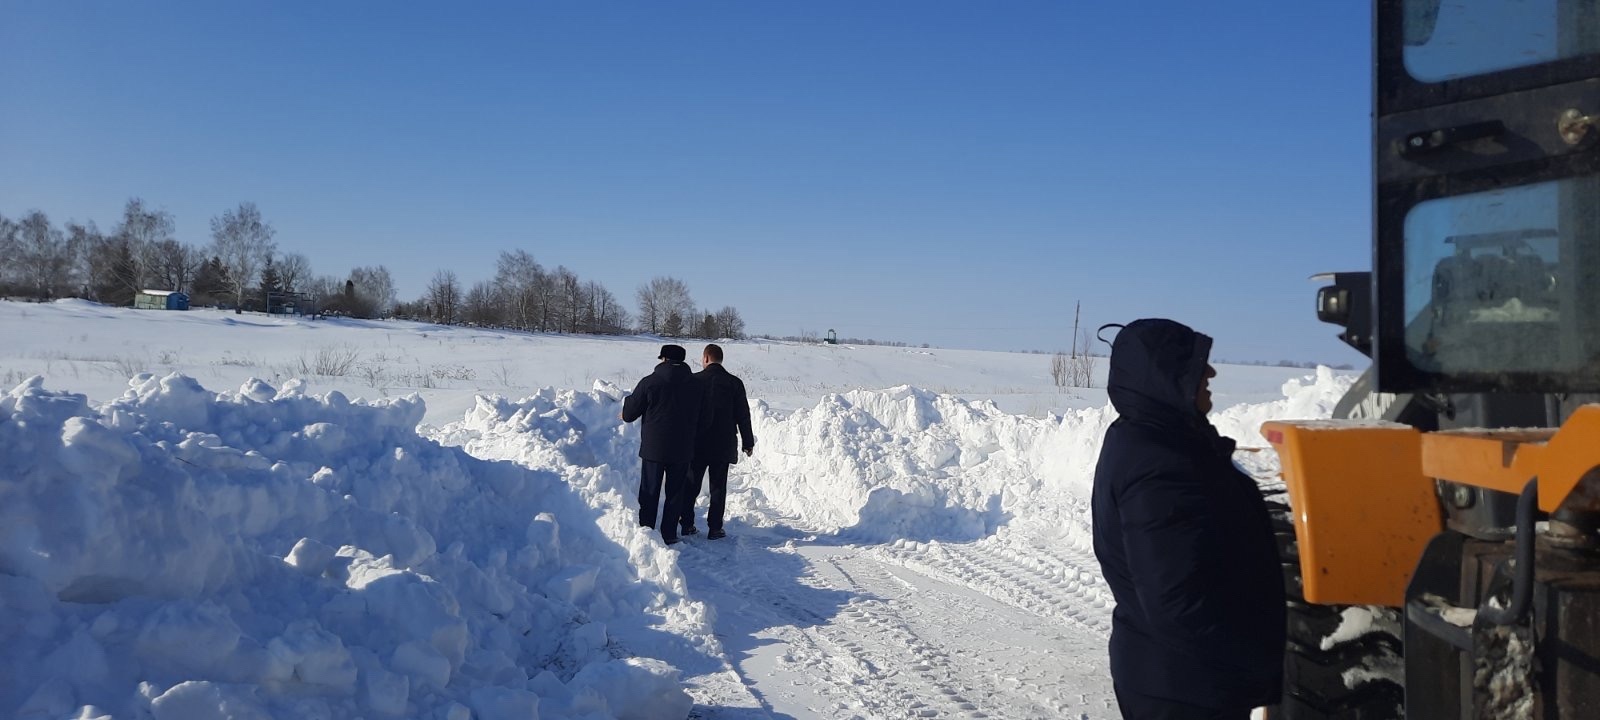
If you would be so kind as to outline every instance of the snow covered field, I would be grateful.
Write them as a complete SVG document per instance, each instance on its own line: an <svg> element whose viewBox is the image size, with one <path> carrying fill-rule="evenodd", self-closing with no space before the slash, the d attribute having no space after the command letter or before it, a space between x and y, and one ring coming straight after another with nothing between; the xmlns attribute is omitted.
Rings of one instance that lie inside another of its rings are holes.
<svg viewBox="0 0 1600 720"><path fill-rule="evenodd" d="M0 303L0 717L235 718L949 718L1116 717L1104 652L1111 600L1091 553L1086 499L1100 436L1113 417L1101 390L1056 391L1049 379L1049 356L937 349L726 343L728 368L746 380L754 406L757 453L731 473L727 540L695 538L669 549L633 523L638 429L616 420L622 395L652 367L658 340L531 335L394 322L306 321L224 313L132 311L73 301L44 305ZM1222 366L1214 383L1217 427L1253 447L1264 419L1325 417L1351 378L1324 371ZM1262 477L1276 470L1271 453L1241 453L1239 460Z"/></svg>

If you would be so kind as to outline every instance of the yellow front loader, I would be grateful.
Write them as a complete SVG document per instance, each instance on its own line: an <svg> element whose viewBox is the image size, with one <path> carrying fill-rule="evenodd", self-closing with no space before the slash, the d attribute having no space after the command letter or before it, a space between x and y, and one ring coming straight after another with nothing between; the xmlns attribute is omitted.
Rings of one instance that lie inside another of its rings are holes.
<svg viewBox="0 0 1600 720"><path fill-rule="evenodd" d="M1600 0L1375 0L1373 270L1338 274L1318 294L1318 317L1343 327L1342 339L1374 360L1329 421L1268 423L1261 431L1279 454L1288 498L1279 505L1279 537L1291 599L1286 693L1279 718L1600 719L1600 403L1600 310Z"/></svg>

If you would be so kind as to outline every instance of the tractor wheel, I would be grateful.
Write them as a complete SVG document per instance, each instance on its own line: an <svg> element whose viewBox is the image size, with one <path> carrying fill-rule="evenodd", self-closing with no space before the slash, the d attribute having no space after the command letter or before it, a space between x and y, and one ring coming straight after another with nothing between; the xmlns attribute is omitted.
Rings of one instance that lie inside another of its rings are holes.
<svg viewBox="0 0 1600 720"><path fill-rule="evenodd" d="M1284 697L1275 717L1287 720L1395 720L1404 717L1403 658L1400 638L1401 618L1397 610L1382 607L1317 605L1304 601L1298 550L1288 505L1282 501L1269 499L1288 598L1288 617Z"/></svg>

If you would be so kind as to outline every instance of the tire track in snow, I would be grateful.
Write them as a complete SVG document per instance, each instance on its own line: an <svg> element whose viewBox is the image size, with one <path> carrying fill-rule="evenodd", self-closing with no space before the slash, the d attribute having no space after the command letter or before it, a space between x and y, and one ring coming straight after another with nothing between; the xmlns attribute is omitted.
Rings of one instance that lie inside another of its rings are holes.
<svg viewBox="0 0 1600 720"><path fill-rule="evenodd" d="M856 554L840 554L829 561L860 587L883 598L882 605L908 633L932 648L935 660L924 669L911 665L936 692L954 702L957 712L950 715L935 708L927 717L1083 718L1116 716L1109 684L1104 671L1104 635L1076 625L1040 623L1041 616L983 594L975 589L886 564L877 550Z"/></svg>
<svg viewBox="0 0 1600 720"><path fill-rule="evenodd" d="M891 661L871 654L857 632L844 631L836 625L861 617L853 607L871 601L847 587L833 587L816 577L815 566L798 552L793 542L771 531L750 528L731 538L701 547L692 541L680 557L680 566L690 579L691 593L699 597L721 597L723 602L715 603L721 627L728 614L738 617L727 625L734 631L759 634L763 643L777 643L784 647L778 658L778 677L760 677L731 659L730 663L746 687L752 688L770 712L788 714L785 704L800 704L801 717L912 718L900 713L886 674ZM793 600L790 595L807 588L824 594L824 601L813 603ZM777 568L799 565L799 572L785 575ZM701 717L720 717L724 715L705 713Z"/></svg>
<svg viewBox="0 0 1600 720"><path fill-rule="evenodd" d="M851 634L842 640L843 647L857 655L875 654L893 663L884 675L888 692L907 718L985 718L990 717L965 695L973 692L963 673L955 672L950 655L936 643L920 636L906 618L907 600L919 596L914 587L890 574L873 559L847 554L827 558L825 569L837 574L843 582L869 595L850 604L841 614Z"/></svg>
<svg viewBox="0 0 1600 720"><path fill-rule="evenodd" d="M1072 624L1102 635L1109 634L1113 601L1108 587L1093 569L1098 567L1091 554L1072 547L1063 552L1047 548L1030 547L1023 551L1004 541L990 539L971 544L913 543L885 547L882 551L890 561L916 571L970 588L1019 609L1063 623Z"/></svg>
<svg viewBox="0 0 1600 720"><path fill-rule="evenodd" d="M899 542L889 546L867 537L806 535L800 520L767 513L779 526L739 528L728 541L688 540L680 562L695 597L712 588L726 600L712 603L719 615L740 614L768 649L764 667L753 654L743 663L730 657L730 665L770 713L806 718L1108 718L1117 716L1104 658L1112 602L1092 553L1087 531L1077 527L994 536L973 543ZM705 718L766 717L709 712Z"/></svg>
<svg viewBox="0 0 1600 720"><path fill-rule="evenodd" d="M888 600L844 571L836 562L819 563L790 542L772 550L789 553L806 562L806 574L799 579L803 585L847 593L849 600L837 608L815 608L788 600L775 590L788 579L771 576L775 564L759 556L752 541L737 544L737 567L759 569L743 573L755 593L778 598L772 604L807 626L797 628L797 637L788 652L798 666L822 670L808 676L824 685L816 690L837 700L841 709L862 712L869 718L988 718L954 689L946 654L911 631ZM889 576L869 561L863 569L885 581ZM878 591L884 589L884 582L873 583Z"/></svg>
<svg viewBox="0 0 1600 720"><path fill-rule="evenodd" d="M781 644L780 677L758 677L731 658L729 664L771 713L790 712L785 702L800 702L806 712L791 712L798 717L977 719L995 717L1062 717L1071 704L1058 699L1063 682L1047 663L1040 667L1039 650L1018 653L1022 639L994 636L994 628L1016 628L1038 623L1038 619L994 601L976 603L966 587L940 587L944 583L887 566L877 552L848 546L796 543L772 533L753 529L740 534L730 550L716 545L688 548L680 560L696 597L718 596L718 615L735 614L766 641ZM810 588L844 602L808 602L798 588ZM733 716L708 710L700 717L717 718ZM804 568L798 576L786 572L797 565Z"/></svg>

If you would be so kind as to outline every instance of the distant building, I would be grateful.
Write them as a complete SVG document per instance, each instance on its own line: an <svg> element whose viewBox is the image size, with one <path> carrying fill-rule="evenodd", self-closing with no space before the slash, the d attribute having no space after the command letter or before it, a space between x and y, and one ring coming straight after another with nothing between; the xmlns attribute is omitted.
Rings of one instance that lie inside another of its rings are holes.
<svg viewBox="0 0 1600 720"><path fill-rule="evenodd" d="M139 292L136 296L133 306L138 309L173 310L185 311L189 309L189 296L182 292L145 289Z"/></svg>
<svg viewBox="0 0 1600 720"><path fill-rule="evenodd" d="M309 294L301 292L269 291L266 295L266 311L270 314L301 315L317 316L315 303Z"/></svg>

